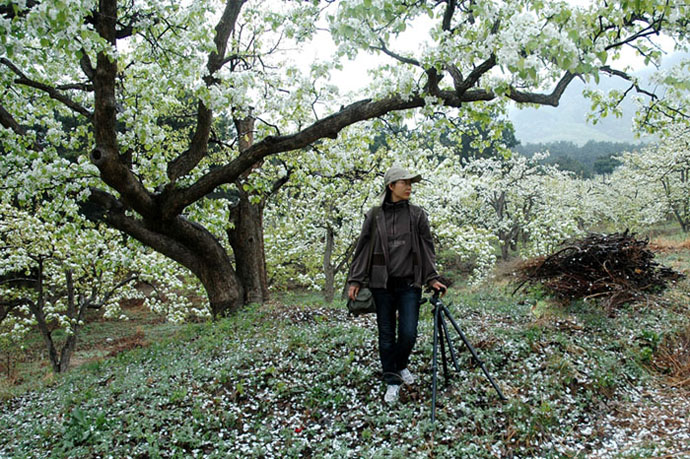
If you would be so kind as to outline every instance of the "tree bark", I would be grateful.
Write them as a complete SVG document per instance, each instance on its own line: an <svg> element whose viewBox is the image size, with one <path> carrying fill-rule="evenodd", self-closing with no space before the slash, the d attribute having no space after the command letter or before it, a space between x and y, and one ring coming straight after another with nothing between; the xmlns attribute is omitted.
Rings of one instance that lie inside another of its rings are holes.
<svg viewBox="0 0 690 459"><path fill-rule="evenodd" d="M263 213L265 205L265 198L254 199L250 192L244 190L243 185L252 170L261 166L261 161L251 167L242 177L235 182L239 193L239 201L231 208L230 219L233 224L227 232L228 239L234 254L237 274L245 292L244 299L245 303L262 303L268 300L269 296L264 244L263 219ZM254 120L251 116L241 119L235 119L235 125L237 130L239 150L241 156L253 143Z"/></svg>
<svg viewBox="0 0 690 459"><path fill-rule="evenodd" d="M230 313L240 307L243 301L244 291L227 253L215 236L202 226L180 216L168 221L152 219L138 219L127 215L125 205L110 194L98 189L92 189L89 201L97 210L97 215L89 215L89 218L104 220L107 224L127 234L189 269L200 280L206 291L210 305L211 314L215 318ZM89 210L89 214L95 213Z"/></svg>
<svg viewBox="0 0 690 459"><path fill-rule="evenodd" d="M231 211L231 218L235 226L227 231L228 238L234 254L237 274L244 289L244 302L249 303L264 303L269 297L264 245L263 220L263 203L252 204L247 193L241 191L239 203Z"/></svg>
<svg viewBox="0 0 690 459"><path fill-rule="evenodd" d="M332 227L328 226L326 232L326 245L324 253L323 268L325 277L324 294L324 298L327 303L332 303L334 298L335 290L335 278L336 270L332 260L334 247L334 232Z"/></svg>
<svg viewBox="0 0 690 459"><path fill-rule="evenodd" d="M197 272L193 271L201 281L204 286L209 302L212 315L214 319L222 316L226 316L238 310L243 305L244 291L243 286L237 274L233 268L231 261L220 244L214 237L213 244L218 246L214 249L216 260L210 261L207 257L208 253L201 252L194 263L202 268Z"/></svg>

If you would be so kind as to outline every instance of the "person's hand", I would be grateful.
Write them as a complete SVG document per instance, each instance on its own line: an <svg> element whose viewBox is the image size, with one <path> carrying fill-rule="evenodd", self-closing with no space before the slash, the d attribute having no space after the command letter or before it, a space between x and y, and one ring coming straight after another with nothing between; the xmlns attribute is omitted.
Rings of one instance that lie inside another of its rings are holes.
<svg viewBox="0 0 690 459"><path fill-rule="evenodd" d="M442 297L446 294L447 290L447 288L444 284L437 280L433 280L429 285L431 289L440 291L441 293L440 297Z"/></svg>
<svg viewBox="0 0 690 459"><path fill-rule="evenodd" d="M358 285L350 285L348 292L348 295L349 299L354 300L356 299L356 295L357 296L360 289L360 286Z"/></svg>

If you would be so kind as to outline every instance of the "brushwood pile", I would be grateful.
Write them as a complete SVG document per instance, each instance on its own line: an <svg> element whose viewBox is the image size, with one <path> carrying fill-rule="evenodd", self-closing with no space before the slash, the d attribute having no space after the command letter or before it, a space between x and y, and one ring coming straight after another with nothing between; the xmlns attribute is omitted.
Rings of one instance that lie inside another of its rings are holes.
<svg viewBox="0 0 690 459"><path fill-rule="evenodd" d="M638 300L644 294L661 292L670 283L685 277L682 273L677 272L654 261L655 253L648 248L648 239L637 239L633 233L626 231L622 233L604 234L590 234L583 238L566 240L552 255L528 259L517 269L516 274L518 285L515 291L540 284L547 294L564 303L579 299L598 299L603 307L610 310L628 302Z"/></svg>

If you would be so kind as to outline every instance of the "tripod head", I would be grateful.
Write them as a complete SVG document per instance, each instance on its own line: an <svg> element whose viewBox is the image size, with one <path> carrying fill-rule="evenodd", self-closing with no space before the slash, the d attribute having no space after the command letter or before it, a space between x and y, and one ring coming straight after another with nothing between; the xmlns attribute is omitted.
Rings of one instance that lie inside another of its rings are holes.
<svg viewBox="0 0 690 459"><path fill-rule="evenodd" d="M446 292L446 289L435 289L430 287L426 287L425 293L433 293L433 295L428 298L422 298L420 305L428 301L435 307L443 304L440 298L440 296Z"/></svg>

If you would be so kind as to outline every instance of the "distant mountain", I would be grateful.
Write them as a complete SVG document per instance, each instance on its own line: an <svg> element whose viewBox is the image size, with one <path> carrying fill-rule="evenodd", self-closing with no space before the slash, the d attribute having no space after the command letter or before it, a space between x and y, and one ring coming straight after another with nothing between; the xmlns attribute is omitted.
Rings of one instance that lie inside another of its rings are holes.
<svg viewBox="0 0 690 459"><path fill-rule="evenodd" d="M572 82L563 94L558 107L520 108L513 106L509 111L509 117L514 125L517 139L523 143L548 143L560 141L569 141L581 146L589 141L638 143L641 139L636 139L632 130L632 121L636 108L631 97L627 97L621 104L623 115L620 119L610 116L599 120L596 125L586 121L586 117L591 108L591 102L581 94L585 88L597 88L606 92L613 89L626 90L630 84L620 78L602 77L598 85L592 83L586 84L579 79ZM665 58L663 67L671 66L689 55L677 53ZM634 74L644 81L652 74L653 69L646 69Z"/></svg>

